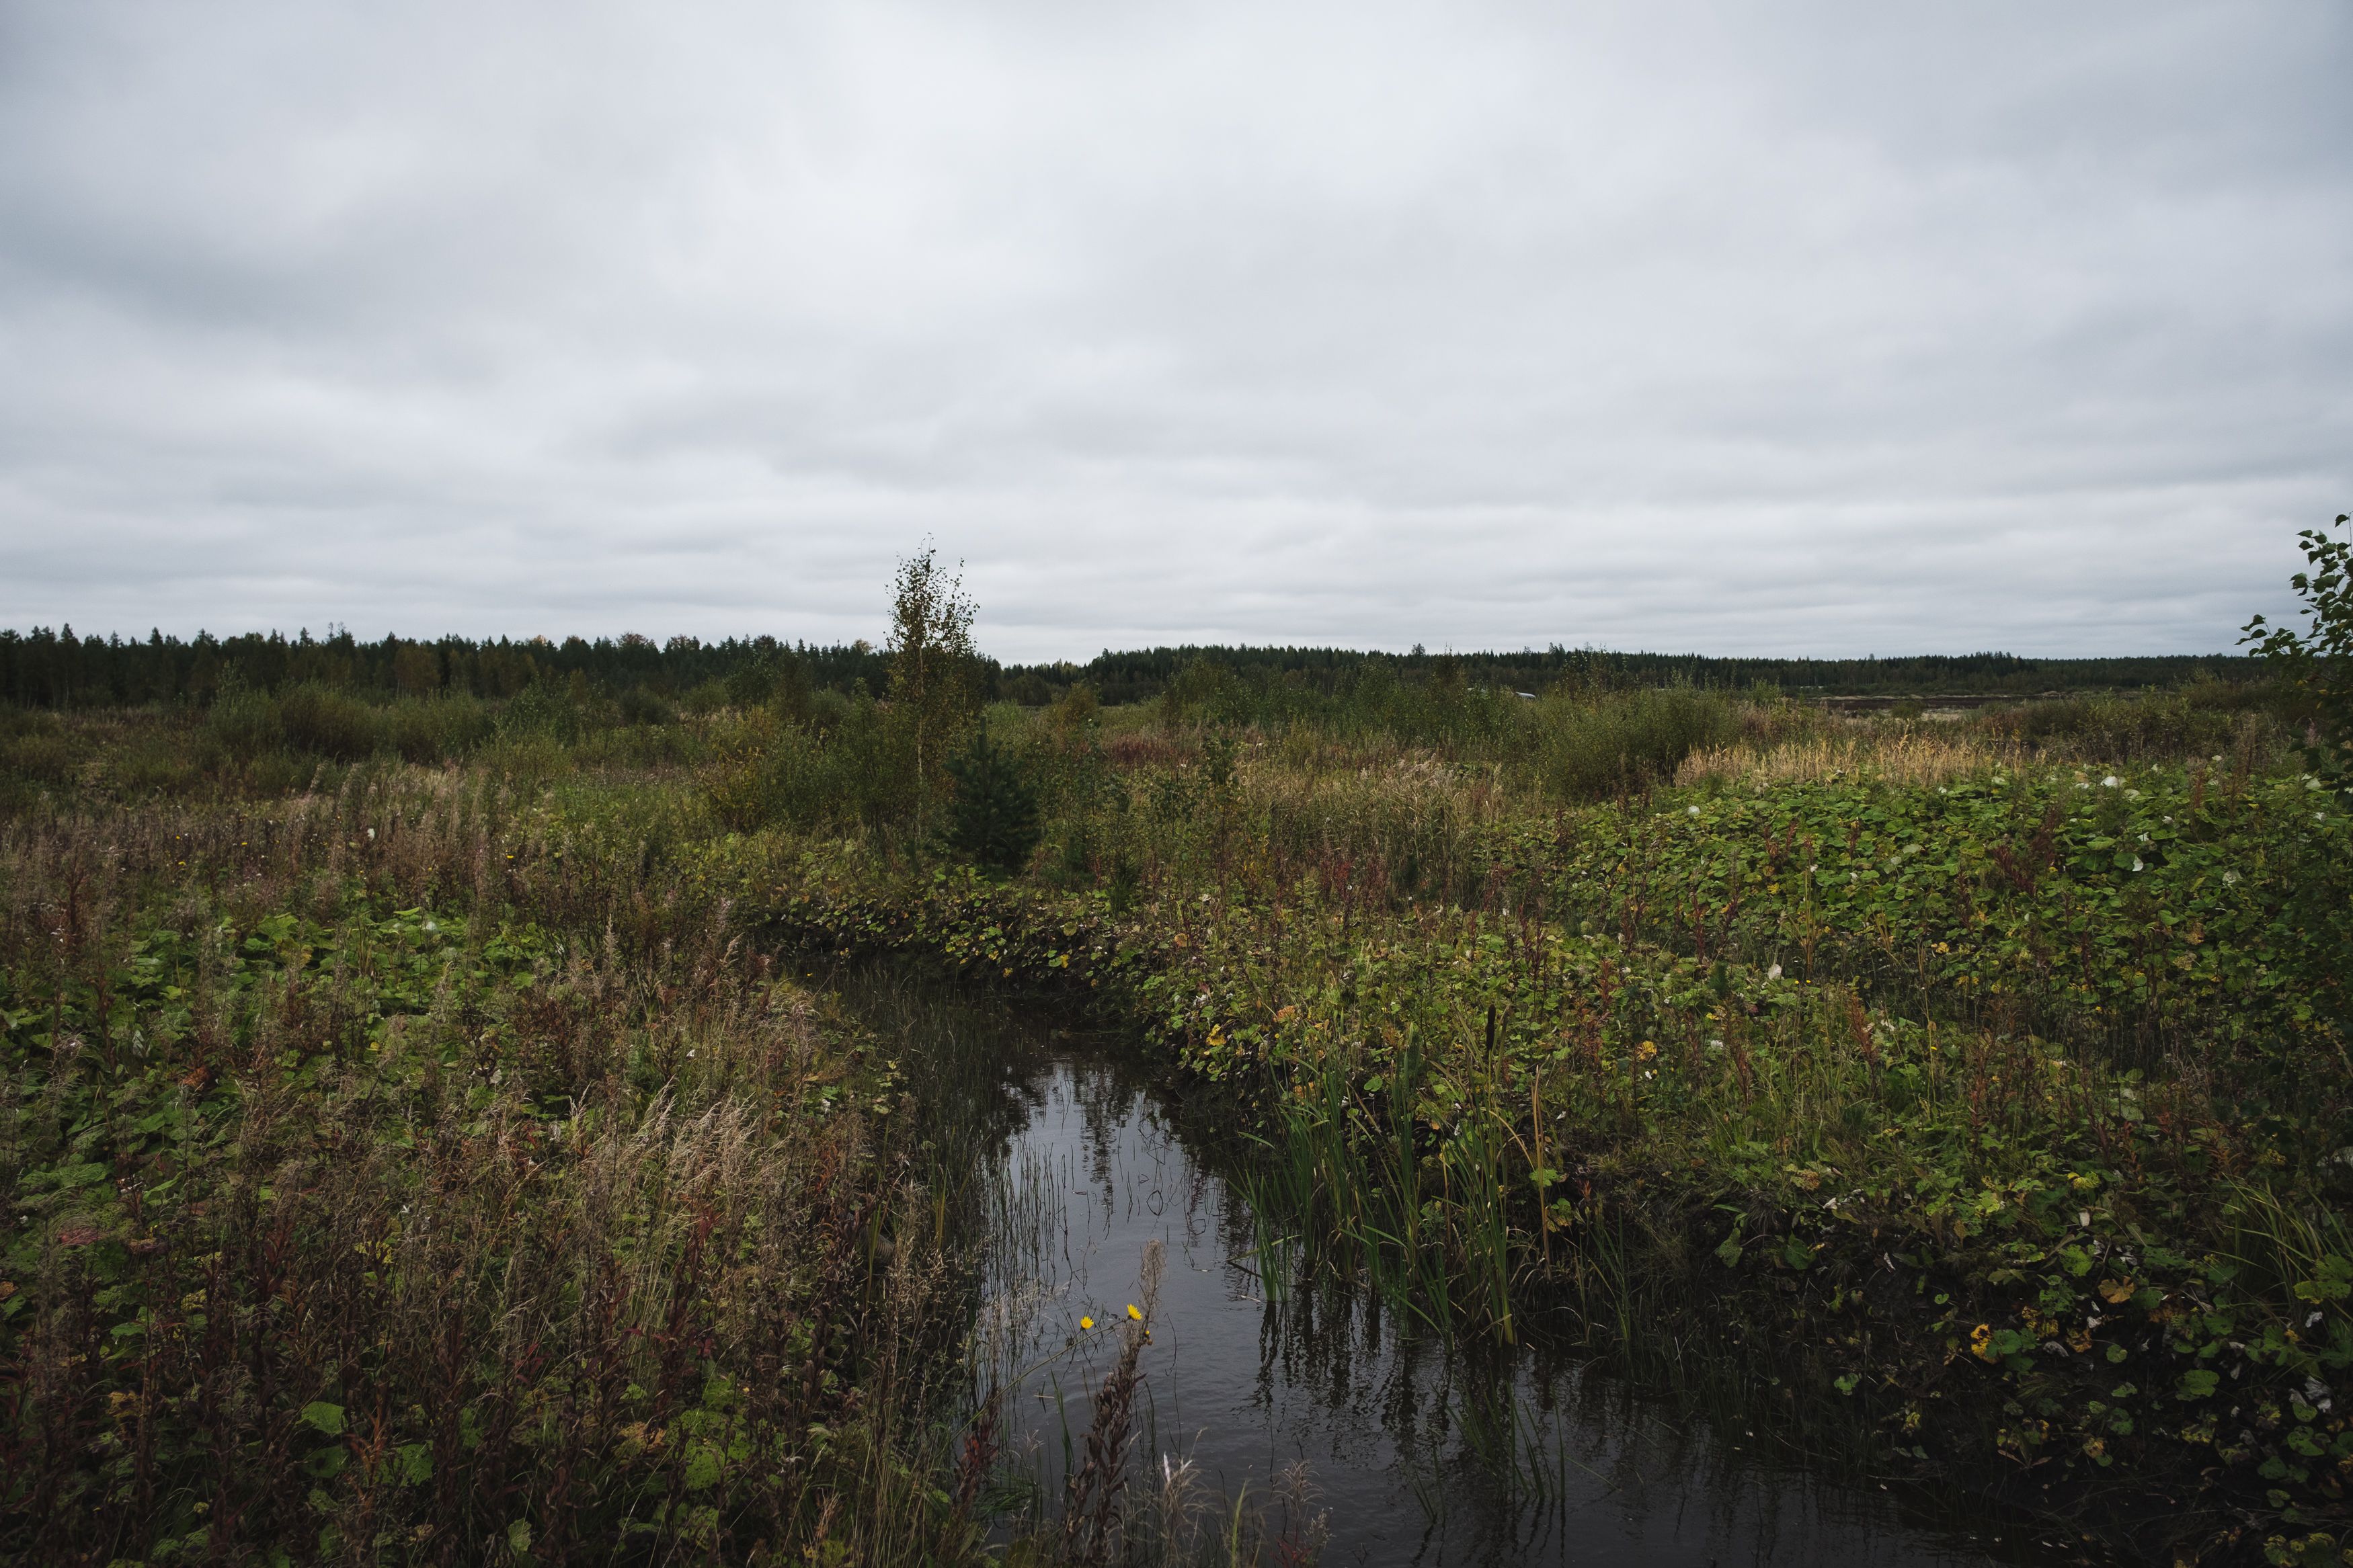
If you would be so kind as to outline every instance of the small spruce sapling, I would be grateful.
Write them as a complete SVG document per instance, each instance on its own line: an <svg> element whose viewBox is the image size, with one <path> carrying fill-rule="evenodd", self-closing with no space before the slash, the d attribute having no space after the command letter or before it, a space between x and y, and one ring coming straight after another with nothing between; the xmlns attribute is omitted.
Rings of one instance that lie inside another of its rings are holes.
<svg viewBox="0 0 2353 1568"><path fill-rule="evenodd" d="M1035 790L1013 756L993 742L984 724L965 754L946 764L955 785L947 837L951 851L992 871L1009 876L1024 868L1041 838L1039 811Z"/></svg>

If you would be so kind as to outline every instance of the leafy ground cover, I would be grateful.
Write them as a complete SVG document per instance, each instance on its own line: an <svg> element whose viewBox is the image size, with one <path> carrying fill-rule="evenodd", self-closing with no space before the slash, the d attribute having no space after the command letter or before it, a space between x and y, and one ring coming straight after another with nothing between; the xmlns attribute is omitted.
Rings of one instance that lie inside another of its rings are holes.
<svg viewBox="0 0 2353 1568"><path fill-rule="evenodd" d="M1 847L0 1018L5 1047L0 1180L11 1207L0 1262L0 1548L21 1562L595 1562L719 1554L730 1560L937 1561L972 1544L969 1509L927 1427L957 1313L935 1214L916 1197L892 1065L815 996L745 950L723 917L635 857L581 879L492 782L395 775L283 803L16 823Z"/></svg>

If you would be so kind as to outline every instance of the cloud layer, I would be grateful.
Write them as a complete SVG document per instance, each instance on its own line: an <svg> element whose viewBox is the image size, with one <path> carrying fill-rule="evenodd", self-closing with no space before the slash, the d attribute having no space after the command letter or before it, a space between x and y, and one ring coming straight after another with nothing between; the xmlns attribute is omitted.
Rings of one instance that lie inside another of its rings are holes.
<svg viewBox="0 0 2353 1568"><path fill-rule="evenodd" d="M1861 5L328 5L237 2L196 8L88 3L0 11L0 624L182 631L345 623L363 632L876 635L891 563L928 535L966 565L990 651L1025 659L1177 639L1511 647L1555 641L1735 653L2210 651L2283 598L2294 533L2353 503L2353 14L2326 0L2274 7L1996 5L1922 18Z"/></svg>

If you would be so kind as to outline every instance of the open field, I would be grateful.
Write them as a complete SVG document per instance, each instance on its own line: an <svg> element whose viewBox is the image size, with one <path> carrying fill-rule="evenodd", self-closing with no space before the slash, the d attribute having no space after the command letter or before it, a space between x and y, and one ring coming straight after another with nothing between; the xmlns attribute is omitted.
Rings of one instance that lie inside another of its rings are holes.
<svg viewBox="0 0 2353 1568"><path fill-rule="evenodd" d="M1771 1368L1795 1402L1838 1407L1871 1430L1872 1462L1988 1493L2125 1558L2336 1561L2353 1437L2338 1392L2353 1362L2353 1060L2347 1054L2353 850L2339 799L2301 772L2295 694L2243 682L1983 707L1950 720L1833 713L1774 694L1565 683L1531 699L1441 667L1312 685L1195 662L1146 703L982 704L973 685L885 694L779 660L692 694L538 680L505 696L363 696L321 679L141 707L0 710L0 1020L6 1027L0 1174L13 1217L0 1260L1 1541L29 1560L450 1562L894 1560L1105 1558L1119 1530L991 1514L990 1451L955 1364L973 1309L965 1215L987 1136L927 1122L922 1078L809 979L812 956L895 952L1146 1039L1257 1141L1261 1204L1304 1267L1362 1280L1450 1336L1570 1335L1628 1356Z"/></svg>

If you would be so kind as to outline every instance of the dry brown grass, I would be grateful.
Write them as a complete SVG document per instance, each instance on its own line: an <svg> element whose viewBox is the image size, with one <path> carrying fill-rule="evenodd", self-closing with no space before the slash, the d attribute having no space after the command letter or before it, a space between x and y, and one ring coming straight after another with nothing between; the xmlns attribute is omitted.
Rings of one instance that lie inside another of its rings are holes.
<svg viewBox="0 0 2353 1568"><path fill-rule="evenodd" d="M1971 733L1947 734L1908 729L1843 736L1818 735L1763 747L1744 743L1700 752L1686 759L1676 773L1677 784L1813 783L1865 777L1908 787L1934 786L2001 767L2021 766L2025 753L2018 743Z"/></svg>

